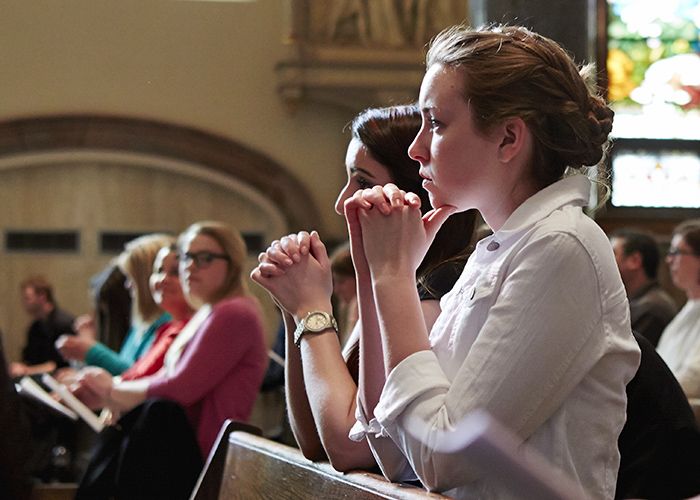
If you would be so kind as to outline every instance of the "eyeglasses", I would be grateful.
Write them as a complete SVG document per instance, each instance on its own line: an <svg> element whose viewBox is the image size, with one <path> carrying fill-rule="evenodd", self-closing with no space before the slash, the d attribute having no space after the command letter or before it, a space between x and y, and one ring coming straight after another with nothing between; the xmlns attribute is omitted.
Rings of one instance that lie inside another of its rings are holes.
<svg viewBox="0 0 700 500"><path fill-rule="evenodd" d="M222 259L230 262L230 258L228 255L224 254L215 253L207 251L201 251L199 252L186 252L179 255L180 262L186 264L192 261L198 269L205 268L209 266L216 259Z"/></svg>
<svg viewBox="0 0 700 500"><path fill-rule="evenodd" d="M670 257L681 256L685 255L690 256L694 256L698 257L698 254L695 253L691 251L683 250L682 250L678 248L670 248L667 254Z"/></svg>

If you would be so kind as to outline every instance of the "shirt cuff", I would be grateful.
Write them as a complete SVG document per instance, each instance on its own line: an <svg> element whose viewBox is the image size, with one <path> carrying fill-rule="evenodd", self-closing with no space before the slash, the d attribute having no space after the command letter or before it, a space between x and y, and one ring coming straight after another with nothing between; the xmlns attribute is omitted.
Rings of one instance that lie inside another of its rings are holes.
<svg viewBox="0 0 700 500"><path fill-rule="evenodd" d="M386 429L391 426L408 405L424 393L437 390L449 390L450 382L444 373L433 351L426 350L414 353L403 360L391 371L385 383L379 402L374 410L374 414L380 435L387 435ZM372 428L372 421L368 427Z"/></svg>
<svg viewBox="0 0 700 500"><path fill-rule="evenodd" d="M378 421L374 418L368 421L368 420L358 396L355 415L356 422L351 429L348 436L353 441L359 442L366 438L367 434L373 434L377 437L386 437L388 434L383 433Z"/></svg>

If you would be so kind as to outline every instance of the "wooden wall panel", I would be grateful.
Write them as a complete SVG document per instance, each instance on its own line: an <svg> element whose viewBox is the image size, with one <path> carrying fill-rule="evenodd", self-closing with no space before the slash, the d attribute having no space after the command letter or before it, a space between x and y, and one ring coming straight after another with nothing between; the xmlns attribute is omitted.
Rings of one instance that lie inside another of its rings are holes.
<svg viewBox="0 0 700 500"><path fill-rule="evenodd" d="M110 153L65 152L37 158L33 165L0 168L0 211L3 229L74 229L80 232L80 249L78 253L42 253L6 252L3 246L0 256L0 313L0 328L4 333L8 356L18 360L29 320L21 307L18 288L22 279L31 274L44 274L54 284L59 304L74 314L90 311L91 305L88 290L89 278L103 268L114 255L99 253L99 232L104 231L165 231L176 234L194 221L205 219L221 220L245 232L260 232L266 242L286 232L286 222L279 210L244 184L212 173L194 165L165 161L161 158ZM265 307L269 336L273 334L277 326L277 315L267 296L254 285L250 289L259 296ZM248 268L252 269L256 262L255 255L249 255Z"/></svg>

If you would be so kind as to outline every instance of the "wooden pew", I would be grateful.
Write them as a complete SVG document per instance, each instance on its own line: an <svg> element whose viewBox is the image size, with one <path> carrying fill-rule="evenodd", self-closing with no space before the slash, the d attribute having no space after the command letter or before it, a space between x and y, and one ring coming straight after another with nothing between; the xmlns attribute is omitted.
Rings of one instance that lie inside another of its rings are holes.
<svg viewBox="0 0 700 500"><path fill-rule="evenodd" d="M47 484L39 484L34 486L29 500L73 500L77 492L77 484L73 483L49 483Z"/></svg>
<svg viewBox="0 0 700 500"><path fill-rule="evenodd" d="M235 431L228 437L228 449L218 499L267 499L350 498L354 500L377 499L403 499L408 500L443 499L448 498L441 495L429 493L420 488L390 483L380 475L358 471L344 474L336 471L327 463L315 463L305 459L299 450L245 432Z"/></svg>
<svg viewBox="0 0 700 500"><path fill-rule="evenodd" d="M254 426L239 422L227 419L222 426L212 449L190 497L190 500L211 500L218 499L220 495L220 489L225 466L228 447L228 438L231 433L235 431L244 431L252 435L261 435L262 433L260 429Z"/></svg>

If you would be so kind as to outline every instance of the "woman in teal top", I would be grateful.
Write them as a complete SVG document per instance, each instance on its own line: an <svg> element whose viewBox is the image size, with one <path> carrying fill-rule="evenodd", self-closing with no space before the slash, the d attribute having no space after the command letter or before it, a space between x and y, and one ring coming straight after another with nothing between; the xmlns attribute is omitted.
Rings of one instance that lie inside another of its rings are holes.
<svg viewBox="0 0 700 500"><path fill-rule="evenodd" d="M124 250L116 260L120 269L127 277L126 285L132 296L131 326L122 346L118 353L94 339L94 334L82 334L81 329L81 325L77 325L78 335L72 336L62 336L57 342L57 347L65 359L84 361L86 365L103 367L113 375L119 375L127 369L151 347L155 337L155 333L162 324L170 320L170 316L157 306L151 295L148 281L150 277L154 259L160 248L174 244L174 237L162 234L150 234L135 239L126 244ZM94 325L90 322L82 327L94 331Z"/></svg>
<svg viewBox="0 0 700 500"><path fill-rule="evenodd" d="M118 354L100 342L95 342L87 352L85 358L85 363L88 365L101 367L105 369L113 375L119 375L126 370L150 348L155 338L155 332L165 323L171 319L169 313L162 313L155 321L150 324L146 324L139 327L132 324L121 348ZM145 326L145 331L142 327Z"/></svg>

